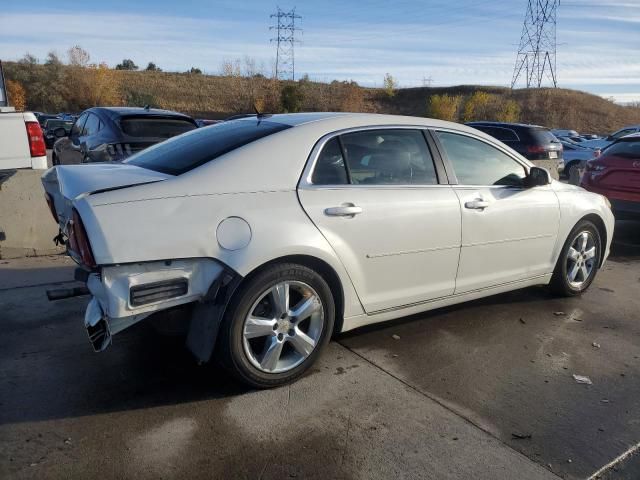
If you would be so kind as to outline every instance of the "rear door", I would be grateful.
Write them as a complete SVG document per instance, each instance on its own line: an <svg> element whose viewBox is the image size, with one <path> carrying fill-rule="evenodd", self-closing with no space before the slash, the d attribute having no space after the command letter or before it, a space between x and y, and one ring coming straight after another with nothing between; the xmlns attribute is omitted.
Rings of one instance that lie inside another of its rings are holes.
<svg viewBox="0 0 640 480"><path fill-rule="evenodd" d="M331 245L345 266L367 313L396 308L450 295L454 292L460 245L460 209L457 197L444 178L444 170L433 155L423 131L418 129L387 128L362 130L325 137L315 148L299 189L299 197L303 208Z"/></svg>
<svg viewBox="0 0 640 480"><path fill-rule="evenodd" d="M531 188L525 188L523 181L527 172L524 164L503 150L481 139L459 132L437 130L436 135L442 153L455 175L457 183L453 188L459 199L462 215L462 236L460 260L456 283L456 293L462 293L541 276L553 271L553 251L557 239L560 216L558 199L550 185Z"/></svg>

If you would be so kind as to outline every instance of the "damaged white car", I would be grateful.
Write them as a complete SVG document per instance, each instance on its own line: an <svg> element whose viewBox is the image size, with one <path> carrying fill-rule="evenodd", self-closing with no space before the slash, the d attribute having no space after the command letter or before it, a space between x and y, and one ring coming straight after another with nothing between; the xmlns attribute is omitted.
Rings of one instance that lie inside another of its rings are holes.
<svg viewBox="0 0 640 480"><path fill-rule="evenodd" d="M549 284L562 296L584 293L608 255L615 222L606 198L550 179L548 174L493 138L463 125L421 118L363 114L313 113L249 117L198 129L152 147L119 164L57 166L42 176L47 198L61 231L57 240L64 242L92 296L83 321L96 351L106 349L115 334L148 317L158 319L162 314L173 315L186 332L187 346L202 363L215 356L244 382L257 387L270 387L294 380L311 366L333 333L532 285Z"/></svg>

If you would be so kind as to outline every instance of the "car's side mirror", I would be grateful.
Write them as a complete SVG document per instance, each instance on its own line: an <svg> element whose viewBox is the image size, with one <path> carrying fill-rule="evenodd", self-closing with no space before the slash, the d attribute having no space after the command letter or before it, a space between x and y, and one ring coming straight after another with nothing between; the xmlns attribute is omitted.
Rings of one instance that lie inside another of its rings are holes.
<svg viewBox="0 0 640 480"><path fill-rule="evenodd" d="M67 134L66 130L62 127L59 127L55 129L53 133L56 138L62 138L67 136Z"/></svg>
<svg viewBox="0 0 640 480"><path fill-rule="evenodd" d="M604 139L607 141L612 141L616 139L611 135L608 136Z"/></svg>
<svg viewBox="0 0 640 480"><path fill-rule="evenodd" d="M545 169L536 166L530 168L529 172L525 180L525 186L528 188L539 186L543 186L551 183L549 172Z"/></svg>

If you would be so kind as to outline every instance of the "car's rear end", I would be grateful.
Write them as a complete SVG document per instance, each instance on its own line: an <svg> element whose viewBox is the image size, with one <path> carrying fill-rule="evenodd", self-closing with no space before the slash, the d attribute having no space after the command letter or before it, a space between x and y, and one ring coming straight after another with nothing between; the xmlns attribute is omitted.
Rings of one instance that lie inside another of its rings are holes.
<svg viewBox="0 0 640 480"><path fill-rule="evenodd" d="M602 152L601 156L587 163L586 170L582 178L581 186L590 191L604 195L609 199L617 219L640 219L640 133L621 138Z"/></svg>
<svg viewBox="0 0 640 480"><path fill-rule="evenodd" d="M117 129L114 141L106 143L100 155L94 157L99 161L121 161L149 147L168 139L198 128L194 120L184 115L167 113L160 114L152 113L138 113L127 115L122 115L113 119Z"/></svg>
<svg viewBox="0 0 640 480"><path fill-rule="evenodd" d="M549 129L538 126L525 126L518 133L522 142L523 151L521 152L528 160L553 160L562 164L563 152L563 147L561 143L553 134Z"/></svg>

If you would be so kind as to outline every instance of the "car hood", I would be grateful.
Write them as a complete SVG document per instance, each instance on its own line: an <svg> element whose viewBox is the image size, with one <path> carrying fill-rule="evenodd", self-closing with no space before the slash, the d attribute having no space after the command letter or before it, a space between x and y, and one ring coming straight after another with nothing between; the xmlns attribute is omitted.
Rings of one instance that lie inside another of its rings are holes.
<svg viewBox="0 0 640 480"><path fill-rule="evenodd" d="M173 176L131 165L118 163L108 164L68 165L56 166L46 171L41 178L46 193L50 195L60 224L63 228L71 217L74 200L84 195L165 180Z"/></svg>

